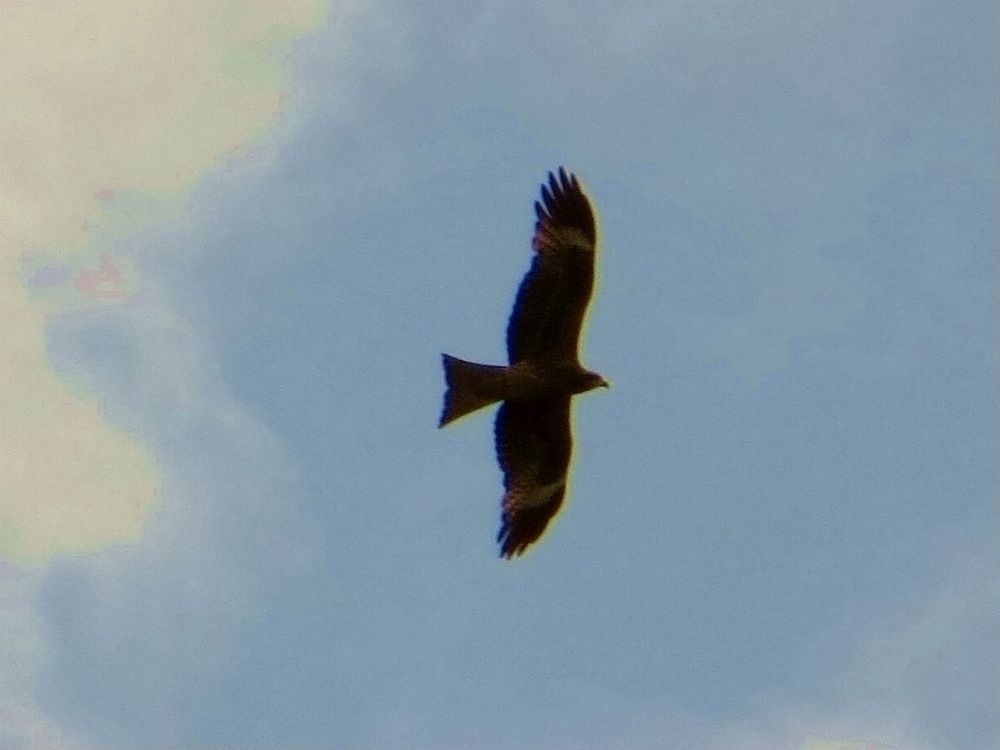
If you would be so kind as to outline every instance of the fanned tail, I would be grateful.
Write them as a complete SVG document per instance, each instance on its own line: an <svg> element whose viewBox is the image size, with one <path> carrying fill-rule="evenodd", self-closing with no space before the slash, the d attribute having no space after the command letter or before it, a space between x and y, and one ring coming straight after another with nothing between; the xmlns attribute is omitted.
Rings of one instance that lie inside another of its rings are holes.
<svg viewBox="0 0 1000 750"><path fill-rule="evenodd" d="M502 386L506 367L480 364L466 361L443 353L442 359L447 388L444 397L444 406L438 427L442 427L463 416L502 399L498 392Z"/></svg>

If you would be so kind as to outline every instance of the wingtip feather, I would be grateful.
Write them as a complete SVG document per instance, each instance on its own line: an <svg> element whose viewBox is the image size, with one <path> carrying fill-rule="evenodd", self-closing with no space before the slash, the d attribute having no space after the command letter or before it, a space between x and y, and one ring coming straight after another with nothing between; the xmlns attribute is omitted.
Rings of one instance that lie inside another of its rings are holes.
<svg viewBox="0 0 1000 750"><path fill-rule="evenodd" d="M543 182L540 187L541 201L535 201L536 224L533 246L536 251L544 244L543 237L547 225L574 227L581 230L590 243L596 243L596 223L591 205L576 175L560 166L557 171L549 171L547 182Z"/></svg>

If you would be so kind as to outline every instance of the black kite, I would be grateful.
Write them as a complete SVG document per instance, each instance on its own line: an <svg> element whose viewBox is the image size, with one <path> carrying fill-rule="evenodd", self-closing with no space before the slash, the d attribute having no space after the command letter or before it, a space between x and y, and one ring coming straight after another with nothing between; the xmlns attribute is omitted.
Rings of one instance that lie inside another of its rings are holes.
<svg viewBox="0 0 1000 750"><path fill-rule="evenodd" d="M504 478L501 525L497 538L502 558L517 556L540 537L564 499L572 446L569 405L573 395L609 385L601 376L582 367L578 358L578 340L593 286L596 245L596 225L592 209L576 177L560 168L557 176L550 172L547 185L541 185L542 202L535 202L536 223L532 244L535 254L531 267L520 285L507 331L508 366L484 365L442 355L447 388L439 427L483 407L502 400L495 422L496 453Z"/></svg>

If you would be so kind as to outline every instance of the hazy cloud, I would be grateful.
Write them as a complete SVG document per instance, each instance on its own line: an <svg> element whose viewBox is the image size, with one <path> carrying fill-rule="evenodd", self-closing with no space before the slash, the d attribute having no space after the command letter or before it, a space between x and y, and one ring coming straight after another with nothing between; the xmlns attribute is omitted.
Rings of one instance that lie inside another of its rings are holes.
<svg viewBox="0 0 1000 750"><path fill-rule="evenodd" d="M85 551L138 537L156 492L158 473L146 451L103 419L100 402L55 375L46 356L45 325L49 312L126 301L138 287L128 259L115 253L115 243L144 226L172 215L196 180L223 157L235 154L266 126L281 106L284 75L280 51L295 35L322 20L322 3L310 0L278 4L263 2L159 3L149 0L139 3L68 6L54 2L19 4L6 9L0 40L6 55L0 79L10 117L0 127L0 156L7 178L0 195L0 309L5 325L0 341L0 410L5 414L0 436L0 555L22 562L37 562L55 553Z"/></svg>

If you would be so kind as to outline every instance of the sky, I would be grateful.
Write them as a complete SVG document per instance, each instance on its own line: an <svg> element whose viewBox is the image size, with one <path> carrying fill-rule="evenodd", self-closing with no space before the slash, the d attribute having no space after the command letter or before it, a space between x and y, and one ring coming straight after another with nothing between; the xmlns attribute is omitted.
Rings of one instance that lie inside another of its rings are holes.
<svg viewBox="0 0 1000 750"><path fill-rule="evenodd" d="M685 0L570 3L219 0L76 4L46 0L4 8L0 163L0 647L0 749L407 749L987 750L1000 744L997 368L997 68L990 37L997 4L983 0L789 3ZM598 280L583 339L583 361L613 385L574 399L575 450L567 504L541 540L520 560L499 560L495 543L502 487L492 448L492 414L475 414L440 432L441 353L501 363L509 305L531 258L532 203L548 170L563 165L579 175L599 214Z"/></svg>

